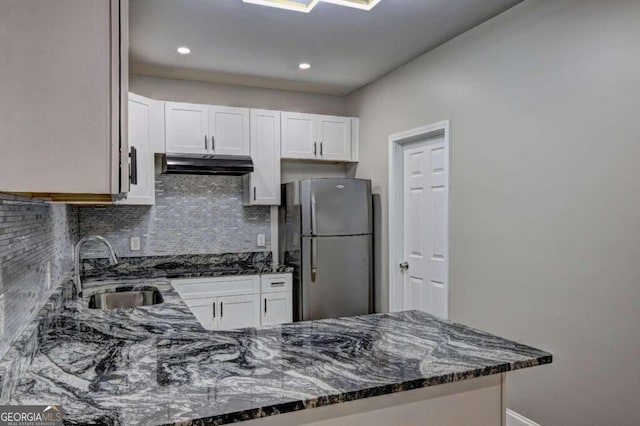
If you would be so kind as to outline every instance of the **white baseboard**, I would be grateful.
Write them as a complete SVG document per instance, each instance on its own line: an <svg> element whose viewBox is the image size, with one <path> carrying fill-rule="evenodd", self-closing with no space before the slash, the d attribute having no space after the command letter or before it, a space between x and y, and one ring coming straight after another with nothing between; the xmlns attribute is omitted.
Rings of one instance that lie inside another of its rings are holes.
<svg viewBox="0 0 640 426"><path fill-rule="evenodd" d="M542 426L537 423L509 409L506 409L506 426Z"/></svg>

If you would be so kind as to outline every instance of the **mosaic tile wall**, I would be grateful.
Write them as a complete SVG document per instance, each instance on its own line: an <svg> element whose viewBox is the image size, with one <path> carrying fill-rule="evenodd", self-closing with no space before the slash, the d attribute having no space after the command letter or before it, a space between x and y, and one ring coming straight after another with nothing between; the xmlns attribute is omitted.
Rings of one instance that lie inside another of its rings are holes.
<svg viewBox="0 0 640 426"><path fill-rule="evenodd" d="M69 277L73 266L72 253L73 244L78 240L78 221L76 208L13 196L0 194L0 356L5 353L12 340L35 315L50 295L52 290L64 279Z"/></svg>
<svg viewBox="0 0 640 426"><path fill-rule="evenodd" d="M240 177L224 176L160 175L156 178L156 206L127 206L79 207L79 222L81 238L88 235L101 235L109 240L119 257L187 254L214 254L231 252L270 251L270 208L266 206L244 207L242 203L242 182ZM83 257L103 257L107 253L101 246L88 243L83 251ZM130 251L130 237L141 237L141 251ZM257 234L266 234L266 247L257 247L256 242Z"/></svg>

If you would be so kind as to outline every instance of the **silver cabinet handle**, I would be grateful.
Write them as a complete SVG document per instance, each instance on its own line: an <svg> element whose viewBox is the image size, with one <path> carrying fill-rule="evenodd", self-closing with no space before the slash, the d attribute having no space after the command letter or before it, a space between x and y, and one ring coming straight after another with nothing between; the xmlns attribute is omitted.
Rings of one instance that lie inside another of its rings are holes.
<svg viewBox="0 0 640 426"><path fill-rule="evenodd" d="M314 156L317 156L317 144L318 143L314 142L314 146L313 153L314 151Z"/></svg>
<svg viewBox="0 0 640 426"><path fill-rule="evenodd" d="M253 198L255 202L257 197L256 192L256 188L254 185L253 190Z"/></svg>
<svg viewBox="0 0 640 426"><path fill-rule="evenodd" d="M264 312L266 315L267 311L267 298L265 298L264 301Z"/></svg>
<svg viewBox="0 0 640 426"><path fill-rule="evenodd" d="M206 150L208 150L208 146L207 135L204 135L205 149Z"/></svg>
<svg viewBox="0 0 640 426"><path fill-rule="evenodd" d="M215 301L213 304L212 302L213 314L213 318L217 317L216 316L216 306Z"/></svg>
<svg viewBox="0 0 640 426"><path fill-rule="evenodd" d="M213 134L211 137L212 149L212 151L215 151L215 137Z"/></svg>
<svg viewBox="0 0 640 426"><path fill-rule="evenodd" d="M322 158L323 154L323 142L320 142L320 155Z"/></svg>
<svg viewBox="0 0 640 426"><path fill-rule="evenodd" d="M409 268L409 263L405 261L406 262L404 262L400 264L399 265L400 269L404 270L408 270Z"/></svg>
<svg viewBox="0 0 640 426"><path fill-rule="evenodd" d="M316 197L315 192L311 192L311 210L310 214L311 226L311 235L316 235L317 229L316 208Z"/></svg>
<svg viewBox="0 0 640 426"><path fill-rule="evenodd" d="M223 302L220 302L220 316L222 319L223 315Z"/></svg>
<svg viewBox="0 0 640 426"><path fill-rule="evenodd" d="M270 284L270 287L281 287L285 286L285 282L283 281L279 282L274 282Z"/></svg>
<svg viewBox="0 0 640 426"><path fill-rule="evenodd" d="M311 282L315 283L316 282L317 274L317 239L312 237L311 240Z"/></svg>

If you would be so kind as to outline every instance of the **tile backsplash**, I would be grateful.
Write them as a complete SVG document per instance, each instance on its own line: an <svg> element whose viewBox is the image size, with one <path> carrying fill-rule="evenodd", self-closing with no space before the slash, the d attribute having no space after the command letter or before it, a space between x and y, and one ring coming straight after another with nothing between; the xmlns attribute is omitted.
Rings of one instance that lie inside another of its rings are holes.
<svg viewBox="0 0 640 426"><path fill-rule="evenodd" d="M266 206L245 207L242 203L242 181L240 177L226 176L158 175L156 179L156 204L152 206L112 206L79 208L79 227L81 237L92 235L101 235L109 240L119 257L189 254L211 254L235 252L270 251L270 208ZM84 258L106 256L105 248L88 242L83 251ZM130 237L141 237L141 251L130 251ZM258 247L256 243L257 234L266 234L266 247Z"/></svg>
<svg viewBox="0 0 640 426"><path fill-rule="evenodd" d="M238 252L268 252L270 248L270 208L266 206L243 207L241 177L213 176L160 175L156 179L156 206L130 206L78 207L4 194L0 194L0 357L4 354L13 340L35 316L56 287L71 275L73 264L73 246L81 238L88 235L102 235L112 243L117 254L122 257L193 254L214 254ZM102 257L106 254L101 246L86 244L84 257ZM141 251L131 251L128 240L133 236L141 237ZM256 243L257 234L266 234L266 247L258 247Z"/></svg>
<svg viewBox="0 0 640 426"><path fill-rule="evenodd" d="M15 196L0 194L0 356L5 353L13 339L36 314L58 284L69 276L72 266L72 246L78 238L77 209L69 206Z"/></svg>

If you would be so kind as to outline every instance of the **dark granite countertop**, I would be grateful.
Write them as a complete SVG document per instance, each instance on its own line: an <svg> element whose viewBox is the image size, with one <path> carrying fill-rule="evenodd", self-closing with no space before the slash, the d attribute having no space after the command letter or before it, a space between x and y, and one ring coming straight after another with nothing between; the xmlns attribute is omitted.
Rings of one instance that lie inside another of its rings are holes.
<svg viewBox="0 0 640 426"><path fill-rule="evenodd" d="M186 278L215 277L237 275L250 275L284 273L292 272L293 268L283 265L274 265L270 252L249 252L245 253L233 253L206 255L185 255L134 257L121 258L117 266L110 266L105 258L96 258L84 259L82 263L82 271L83 279L97 279L101 280L119 278Z"/></svg>
<svg viewBox="0 0 640 426"><path fill-rule="evenodd" d="M0 404L54 404L62 406L66 421L75 424L97 423L118 425L189 424L224 424L373 396L457 381L550 363L553 357L548 353L461 325L440 320L418 311L360 316L215 333L203 329L166 279L138 280L134 286L156 286L165 298L162 304L140 308L105 311L88 309L88 297L100 288L123 285L117 281L87 284L82 300L73 296L70 284L60 287L33 323L14 344L0 365L3 386Z"/></svg>

